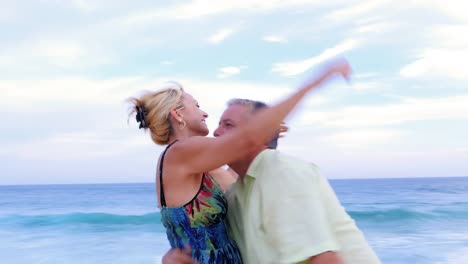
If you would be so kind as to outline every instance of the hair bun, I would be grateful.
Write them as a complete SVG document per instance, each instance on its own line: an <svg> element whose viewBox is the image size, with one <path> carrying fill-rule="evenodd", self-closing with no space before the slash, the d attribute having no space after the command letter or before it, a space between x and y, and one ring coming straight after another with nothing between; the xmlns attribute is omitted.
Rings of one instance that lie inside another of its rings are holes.
<svg viewBox="0 0 468 264"><path fill-rule="evenodd" d="M139 128L148 128L149 126L149 124L146 117L147 113L146 109L143 104L140 106L136 106L136 121L140 123Z"/></svg>

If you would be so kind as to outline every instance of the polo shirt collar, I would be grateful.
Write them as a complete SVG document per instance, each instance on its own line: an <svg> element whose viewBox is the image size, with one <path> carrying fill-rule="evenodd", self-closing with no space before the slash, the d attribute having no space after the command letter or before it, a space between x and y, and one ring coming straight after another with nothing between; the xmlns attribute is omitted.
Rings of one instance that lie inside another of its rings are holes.
<svg viewBox="0 0 468 264"><path fill-rule="evenodd" d="M256 177L261 169L261 168L260 164L265 157L267 152L272 150L268 149L265 149L256 156L248 168L246 175L246 176L254 178L256 178Z"/></svg>

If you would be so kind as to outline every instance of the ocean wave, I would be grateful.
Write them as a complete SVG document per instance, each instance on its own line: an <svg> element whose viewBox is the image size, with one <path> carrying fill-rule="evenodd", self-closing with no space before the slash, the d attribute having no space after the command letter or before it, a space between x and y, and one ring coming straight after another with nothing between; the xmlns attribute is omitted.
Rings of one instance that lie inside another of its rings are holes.
<svg viewBox="0 0 468 264"><path fill-rule="evenodd" d="M468 219L468 209L460 208L460 210L442 210L438 209L427 211L422 211L407 209L395 209L380 210L358 211L351 211L347 212L355 219L365 221L390 221L413 220L422 220L445 219Z"/></svg>
<svg viewBox="0 0 468 264"><path fill-rule="evenodd" d="M67 225L118 225L116 226L125 225L133 225L131 226L140 225L160 225L160 215L158 212L139 215L121 215L105 213L81 213L77 212L75 213L43 215L13 215L5 216L0 218L0 224L13 224L25 226L44 226Z"/></svg>
<svg viewBox="0 0 468 264"><path fill-rule="evenodd" d="M125 215L106 213L89 213L74 212L74 213L38 215L18 215L16 214L4 216L0 216L0 225L12 225L30 227L63 226L78 226L82 225L93 226L108 226L121 227L125 225L139 226L162 227L159 212L150 213L139 215ZM378 209L363 211L347 211L355 221L370 222L393 222L405 220L424 220L449 219L451 220L464 219L468 220L468 209L464 208L445 209L445 210L439 208L431 210L416 210L395 208L393 209Z"/></svg>

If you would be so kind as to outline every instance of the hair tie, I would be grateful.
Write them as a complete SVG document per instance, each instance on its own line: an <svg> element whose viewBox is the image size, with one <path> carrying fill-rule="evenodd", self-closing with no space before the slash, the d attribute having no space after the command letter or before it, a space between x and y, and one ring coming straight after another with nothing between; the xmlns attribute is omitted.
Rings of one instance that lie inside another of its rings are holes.
<svg viewBox="0 0 468 264"><path fill-rule="evenodd" d="M140 106L136 106L136 121L140 123L139 128L148 128L148 122L146 118L147 112L144 106L142 105Z"/></svg>

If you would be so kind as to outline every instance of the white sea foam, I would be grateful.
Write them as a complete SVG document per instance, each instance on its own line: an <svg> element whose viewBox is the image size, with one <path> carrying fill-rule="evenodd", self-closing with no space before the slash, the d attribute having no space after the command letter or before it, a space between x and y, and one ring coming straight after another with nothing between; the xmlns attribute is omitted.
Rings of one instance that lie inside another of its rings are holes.
<svg viewBox="0 0 468 264"><path fill-rule="evenodd" d="M446 259L440 262L435 263L438 264L467 264L468 262L468 247L466 247L464 248L458 249L451 252L447 255Z"/></svg>

